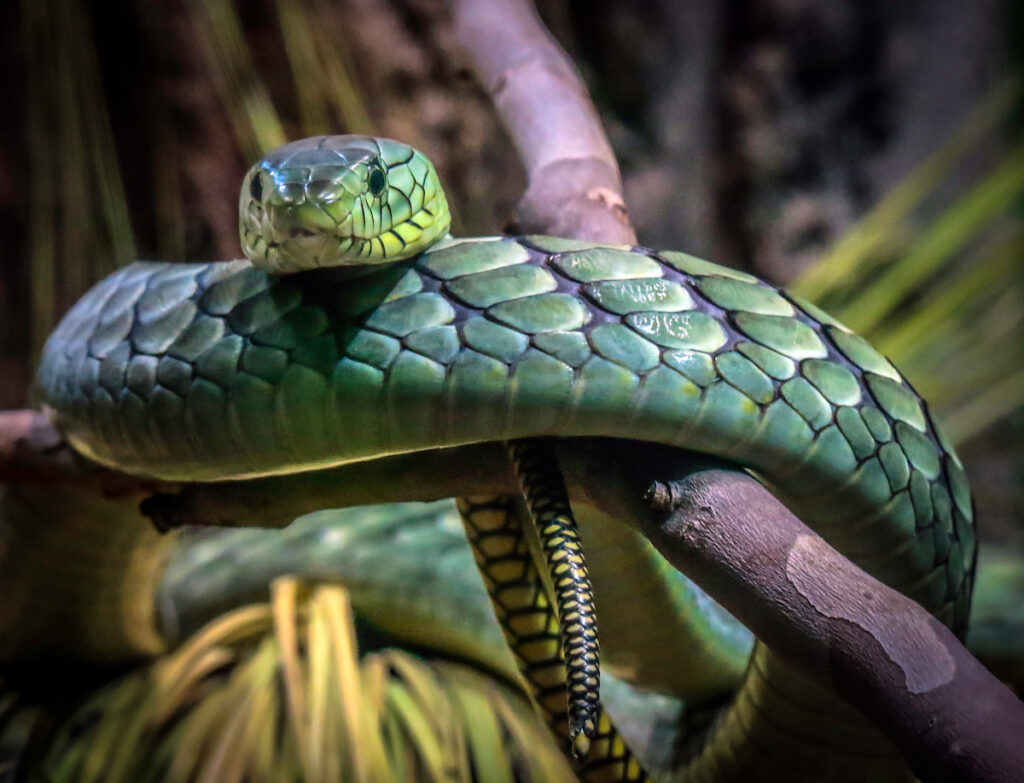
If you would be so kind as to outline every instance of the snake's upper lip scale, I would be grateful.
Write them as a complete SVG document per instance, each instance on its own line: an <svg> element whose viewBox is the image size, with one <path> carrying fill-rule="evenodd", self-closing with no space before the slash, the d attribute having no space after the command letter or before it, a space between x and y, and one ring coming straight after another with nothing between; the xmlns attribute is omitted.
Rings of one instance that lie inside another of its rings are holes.
<svg viewBox="0 0 1024 783"><path fill-rule="evenodd" d="M268 241L266 245L267 249L275 249L280 247L288 240L304 238L311 239L318 238L318 235L313 232L298 229L294 229L289 232L287 236L279 239Z"/></svg>

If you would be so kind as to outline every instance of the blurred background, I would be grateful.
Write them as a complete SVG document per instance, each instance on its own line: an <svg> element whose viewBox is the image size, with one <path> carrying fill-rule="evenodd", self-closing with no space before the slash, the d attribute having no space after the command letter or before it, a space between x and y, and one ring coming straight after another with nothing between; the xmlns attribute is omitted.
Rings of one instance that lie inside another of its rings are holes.
<svg viewBox="0 0 1024 783"><path fill-rule="evenodd" d="M755 272L819 302L890 355L929 401L960 447L972 478L982 525L1001 539L1023 544L1020 440L1024 383L1022 246L1024 181L1019 65L1024 49L1024 8L1011 0L909 0L899 3L823 0L650 0L646 2L540 0L539 11L586 78L622 165L627 203L643 244L680 249ZM453 202L456 234L495 233L510 221L525 181L495 113L456 48L444 0L104 0L23 0L0 10L5 111L0 131L0 408L26 405L34 358L57 318L98 278L133 258L188 260L237 257L236 194L243 172L261 153L287 139L321 133L366 132L397 137L423 149L436 161Z"/></svg>
<svg viewBox="0 0 1024 783"><path fill-rule="evenodd" d="M974 488L986 560L1006 549L1024 552L1024 139L1024 4L1010 0L686 0L538 0L539 11L588 83L621 164L627 204L642 244L682 250L754 272L821 304L889 355L928 401L960 450ZM323 133L370 133L396 137L426 151L437 164L452 203L456 235L491 234L509 224L525 182L511 145L455 42L444 0L22 0L0 6L0 65L4 72L0 129L0 410L28 405L34 360L55 322L88 286L120 265L135 259L196 260L238 257L237 192L243 173L260 154L288 139ZM1020 633L1005 621L1006 605L976 605L972 641ZM1024 573L1015 562L995 572L1024 590ZM101 780L106 750L95 755ZM115 741L121 728L103 730Z"/></svg>

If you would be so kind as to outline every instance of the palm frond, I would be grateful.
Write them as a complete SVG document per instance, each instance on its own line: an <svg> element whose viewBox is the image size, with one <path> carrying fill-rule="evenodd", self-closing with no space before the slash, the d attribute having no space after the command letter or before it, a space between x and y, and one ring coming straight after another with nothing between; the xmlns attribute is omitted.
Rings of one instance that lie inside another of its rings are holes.
<svg viewBox="0 0 1024 783"><path fill-rule="evenodd" d="M847 290L852 281L870 272L887 258L884 252L901 233L903 223L935 190L963 160L979 147L1006 118L1020 97L1022 77L1015 77L1007 80L986 97L949 139L930 155L901 181L855 225L851 227L827 254L790 285L794 293L814 301L824 301L837 291Z"/></svg>
<svg viewBox="0 0 1024 783"><path fill-rule="evenodd" d="M345 34L334 22L340 11L315 0L275 0L286 54L290 65L303 135L316 135L334 133L373 133L373 126L354 76L354 70L345 45Z"/></svg>
<svg viewBox="0 0 1024 783"><path fill-rule="evenodd" d="M566 763L524 696L466 666L440 660L429 661L395 649L386 649L358 659L352 614L345 588L329 585L310 587L285 577L274 583L271 603L239 608L213 621L177 650L146 669L134 672L96 693L57 734L39 775L53 783L65 781L241 783L245 781L324 783L340 780L366 781L411 780L462 781L571 780Z"/></svg>
<svg viewBox="0 0 1024 783"><path fill-rule="evenodd" d="M267 151L285 142L284 130L267 88L254 63L236 7L231 0L189 0L188 6L193 28L200 40L223 103L226 107L238 142L246 159L256 161Z"/></svg>
<svg viewBox="0 0 1024 783"><path fill-rule="evenodd" d="M33 350L39 349L59 314L92 282L135 256L135 243L96 52L84 0L26 0L22 4L22 37L27 55L29 94L27 123L30 167L29 215L30 221L31 339Z"/></svg>
<svg viewBox="0 0 1024 783"><path fill-rule="evenodd" d="M1016 76L996 89L937 152L933 153L839 241L835 248L790 287L797 294L813 300L866 337L902 369L958 442L968 440L1024 404L1018 375L1024 370L1024 353L1018 336L1024 332L1024 289L1018 273L1024 254L1024 142L1017 140L933 219L920 219L921 208L967 159L999 143L998 130L1006 125L1021 94L1022 78Z"/></svg>

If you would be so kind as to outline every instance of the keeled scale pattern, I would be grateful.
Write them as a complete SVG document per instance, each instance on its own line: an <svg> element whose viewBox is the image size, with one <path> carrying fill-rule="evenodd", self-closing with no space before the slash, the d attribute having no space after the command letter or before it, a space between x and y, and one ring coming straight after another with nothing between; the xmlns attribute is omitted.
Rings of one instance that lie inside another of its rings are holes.
<svg viewBox="0 0 1024 783"><path fill-rule="evenodd" d="M132 264L98 285L66 317L48 345L40 375L46 395L78 446L99 460L166 477L205 478L275 472L433 445L541 434L593 434L656 440L720 454L759 470L800 515L872 572L918 599L959 630L964 620L975 548L970 495L960 462L905 379L866 343L812 307L744 274L679 253L625 250L551 238L465 240L421 256L413 267L353 280L329 270L271 279L241 261L215 264Z"/></svg>
<svg viewBox="0 0 1024 783"><path fill-rule="evenodd" d="M521 525L530 521L520 518L515 500L508 496L482 496L457 500L467 537L496 616L533 699L554 736L562 738L563 750L567 752L572 748L568 743L569 716L567 698L567 674L560 637L559 622L529 550ZM588 752L578 771L580 779L586 783L642 783L648 776L601 705L597 703L594 735Z"/></svg>
<svg viewBox="0 0 1024 783"><path fill-rule="evenodd" d="M592 588L583 553L578 527L570 506L561 471L549 447L540 442L526 440L509 443L509 454L539 539L541 549L551 581L555 606L561 630L561 645L565 659L569 725L573 752L578 759L585 759L597 729L600 672L597 622Z"/></svg>

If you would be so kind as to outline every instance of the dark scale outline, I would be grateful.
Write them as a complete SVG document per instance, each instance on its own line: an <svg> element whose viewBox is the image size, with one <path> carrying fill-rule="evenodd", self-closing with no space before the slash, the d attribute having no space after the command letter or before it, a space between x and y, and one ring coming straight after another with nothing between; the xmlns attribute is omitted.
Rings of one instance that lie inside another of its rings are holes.
<svg viewBox="0 0 1024 783"><path fill-rule="evenodd" d="M506 639L521 672L532 690L531 694L549 728L564 746L568 715L566 704L565 664L560 643L555 604L548 595L535 565L518 519L516 504L508 495L484 498L460 499L458 505L469 542ZM591 743L591 751L580 771L582 781L636 783L646 780L646 774L601 707L596 714L596 731ZM511 620L530 615L542 615L543 630L523 634L516 631ZM526 658L521 653L523 646L537 641L546 642L554 650L554 657ZM497 513L504 517L496 526L484 527L474 519L478 512ZM521 565L518 574L503 580L495 579L494 569L510 563ZM488 554L480 543L490 538L500 538L506 541L501 554ZM500 597L512 591L524 597L527 591L532 600L527 603L511 604ZM553 677L538 678L536 673L558 667Z"/></svg>

